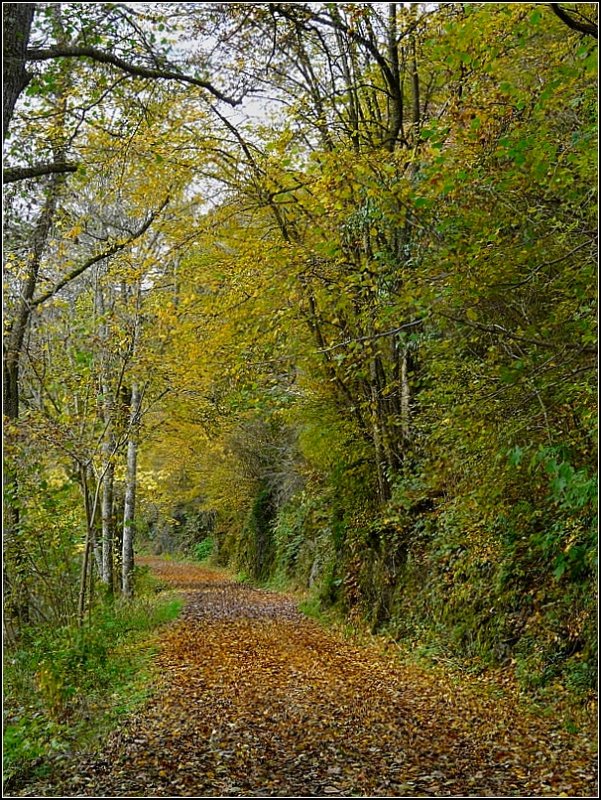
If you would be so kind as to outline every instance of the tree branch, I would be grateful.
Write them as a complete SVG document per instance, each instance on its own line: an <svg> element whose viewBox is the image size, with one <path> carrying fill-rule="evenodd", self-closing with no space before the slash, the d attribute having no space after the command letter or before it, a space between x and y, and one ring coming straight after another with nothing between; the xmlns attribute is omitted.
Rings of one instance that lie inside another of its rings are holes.
<svg viewBox="0 0 601 800"><path fill-rule="evenodd" d="M153 68L132 64L116 56L93 47L71 46L56 46L51 48L35 48L27 50L26 57L28 61L43 61L58 58L88 58L96 62L112 65L131 75L138 77L157 79L176 80L197 86L208 90L214 97L232 106L238 106L243 100L227 96L208 81L181 73L175 70Z"/></svg>
<svg viewBox="0 0 601 800"><path fill-rule="evenodd" d="M320 353L326 353L339 348L355 343L375 340L385 337L391 336L403 330L420 325L426 320L426 316L413 321L406 323L395 328L369 335L348 339L337 343L328 347L322 347L316 351Z"/></svg>
<svg viewBox="0 0 601 800"><path fill-rule="evenodd" d="M275 11L290 21L297 23L320 23L331 29L339 31L363 46L373 57L379 65L389 84L394 82L394 75L386 59L379 50L375 42L365 37L357 30L347 25L338 14L329 16L323 16L318 12L305 8L290 8L291 4L284 4L274 3L273 6Z"/></svg>
<svg viewBox="0 0 601 800"><path fill-rule="evenodd" d="M557 3L550 3L549 5L554 14L566 25L572 29L584 34L589 35L596 39L598 38L598 27L593 23L583 22L570 15L567 10L563 8Z"/></svg>
<svg viewBox="0 0 601 800"><path fill-rule="evenodd" d="M53 296L65 286L98 262L115 254L142 236L149 228L158 215L162 212L169 202L169 195L157 210L151 213L147 220L125 241L117 242L99 254L91 257L69 273L50 289L31 301L30 306L32 308L37 307Z"/></svg>
<svg viewBox="0 0 601 800"><path fill-rule="evenodd" d="M63 173L72 173L77 171L77 164L55 162L54 163L40 164L30 167L8 167L3 170L3 184L6 184L23 180L52 174Z"/></svg>
<svg viewBox="0 0 601 800"><path fill-rule="evenodd" d="M526 284L538 273L544 268L561 262L567 259L580 250L587 246L592 244L592 240L589 240L577 246L567 253L553 260L541 263L532 269L526 278L516 283L501 283L491 284L495 287L512 288L518 288Z"/></svg>
<svg viewBox="0 0 601 800"><path fill-rule="evenodd" d="M500 325L497 324L487 325L461 317L456 316L442 312L437 312L437 315L460 324L479 330L528 344L547 349L557 350L558 345L554 343L538 339L531 338L516 334ZM563 342L561 346L565 349L576 350L582 353L597 355L597 347Z"/></svg>

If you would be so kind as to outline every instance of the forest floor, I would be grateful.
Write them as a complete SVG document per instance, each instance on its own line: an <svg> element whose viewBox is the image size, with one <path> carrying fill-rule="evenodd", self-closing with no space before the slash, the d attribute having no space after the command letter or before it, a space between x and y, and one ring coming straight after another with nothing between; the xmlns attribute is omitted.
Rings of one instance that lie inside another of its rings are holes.
<svg viewBox="0 0 601 800"><path fill-rule="evenodd" d="M405 661L384 651L380 643L351 641L300 614L294 597L235 583L223 573L200 566L147 558L158 577L184 594L187 603L181 617L161 632L157 687L152 700L103 743L101 752L71 761L52 785L29 787L21 796L251 797L255 796L528 797L596 797L596 761L591 732L570 733L560 719L541 716L521 704L514 690Z"/></svg>

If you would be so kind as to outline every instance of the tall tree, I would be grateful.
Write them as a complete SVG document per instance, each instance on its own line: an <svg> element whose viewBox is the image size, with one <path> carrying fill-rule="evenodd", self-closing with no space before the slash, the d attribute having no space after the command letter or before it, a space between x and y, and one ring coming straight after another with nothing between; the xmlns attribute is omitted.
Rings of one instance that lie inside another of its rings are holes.
<svg viewBox="0 0 601 800"><path fill-rule="evenodd" d="M17 100L32 78L26 67L26 55L35 7L35 3L4 3L3 8L3 61L4 65L3 82L3 141L6 137Z"/></svg>

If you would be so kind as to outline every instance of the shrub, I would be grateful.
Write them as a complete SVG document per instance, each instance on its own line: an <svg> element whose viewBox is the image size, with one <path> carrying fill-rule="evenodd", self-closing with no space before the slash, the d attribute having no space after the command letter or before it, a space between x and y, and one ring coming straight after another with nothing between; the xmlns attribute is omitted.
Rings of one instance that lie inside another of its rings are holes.
<svg viewBox="0 0 601 800"><path fill-rule="evenodd" d="M36 764L45 762L50 755L72 747L74 743L101 732L118 714L128 711L147 694L146 666L152 651L145 640L148 632L178 615L182 600L157 596L155 581L145 570L136 570L138 595L133 602L98 604L90 621L86 620L84 627L43 625L31 626L18 647L4 653L5 705L4 774L7 788L29 777Z"/></svg>
<svg viewBox="0 0 601 800"><path fill-rule="evenodd" d="M196 559L200 561L204 561L208 559L213 553L214 549L214 540L211 538L205 538L194 546L194 555Z"/></svg>

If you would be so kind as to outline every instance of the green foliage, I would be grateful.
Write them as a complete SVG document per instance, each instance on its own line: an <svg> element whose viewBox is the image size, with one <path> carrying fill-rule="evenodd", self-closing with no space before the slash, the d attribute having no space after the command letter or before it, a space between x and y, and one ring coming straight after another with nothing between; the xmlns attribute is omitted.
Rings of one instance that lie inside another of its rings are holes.
<svg viewBox="0 0 601 800"><path fill-rule="evenodd" d="M298 502L293 501L280 509L274 524L274 535L276 555L275 571L290 579L297 570L300 551L308 537L308 532L306 528L307 517L310 512L310 505L308 501Z"/></svg>
<svg viewBox="0 0 601 800"><path fill-rule="evenodd" d="M194 545L194 555L197 560L202 561L206 560L213 554L214 550L214 540L211 538L206 538Z"/></svg>
<svg viewBox="0 0 601 800"><path fill-rule="evenodd" d="M130 711L147 696L149 689L149 662L154 646L149 636L155 628L176 617L183 605L180 599L156 594L156 582L139 569L136 579L139 597L128 603L112 603L100 606L91 620L82 628L67 626L35 626L26 631L18 648L5 650L4 667L5 689L5 726L4 772L7 786L14 784L48 762L51 757L102 734L124 714Z"/></svg>
<svg viewBox="0 0 601 800"><path fill-rule="evenodd" d="M98 454L103 438L104 368L112 363L115 380L143 379L148 410L141 436L139 495L144 506L144 537L155 551L179 551L233 565L247 581L287 581L311 589L323 608L334 607L429 653L464 658L475 664L513 664L519 679L534 690L561 678L578 693L591 686L595 641L593 600L596 563L596 148L597 108L596 43L567 29L547 7L495 4L399 5L395 31L379 4L304 4L305 25L274 5L278 39L265 53L262 3L241 19L236 3L223 8L214 54L225 84L239 76L240 52L255 54L247 66L281 102L281 114L237 128L181 93L136 101L105 67L77 61L74 84L65 79L67 63L48 61L27 89L44 111L20 119L20 137L42 148L25 156L40 164L48 142L68 141L76 118L55 123L60 93L66 105L91 82L86 166L64 184L39 274L52 287L64 263L82 264L92 248L149 215L148 197L170 196L168 213L153 220L151 234L107 260L40 311L28 334L28 363L21 363L25 417L11 432L7 502L21 516L5 553L11 606L35 627L71 630L85 524L73 471L73 455ZM40 695L57 716L76 702L75 677L93 663L101 674L112 657L105 640L90 629L85 640L65 639L51 659L40 652ZM8 317L16 321L28 270L23 245L37 227L18 199L9 204ZM138 53L132 34L117 37L106 17L64 4L65 32L126 56ZM159 63L170 47L160 34L181 24L162 18L145 26ZM140 347L133 353L130 289L142 285ZM195 29L210 32L216 20L206 4L190 4ZM51 8L37 19L43 39L54 40ZM388 47L399 40L397 86ZM311 72L311 82L297 80L298 69ZM96 295L107 291L104 314ZM33 200L42 208L45 188Z"/></svg>
<svg viewBox="0 0 601 800"><path fill-rule="evenodd" d="M262 489L255 498L251 509L240 534L236 564L254 580L259 581L266 581L271 572L275 554L272 527L274 512L273 497L268 489Z"/></svg>
<svg viewBox="0 0 601 800"><path fill-rule="evenodd" d="M28 607L26 623L42 622L63 625L72 620L76 611L77 583L83 527L84 523L78 487L60 470L49 468L49 464L36 453L32 442L22 467L15 471L18 480L19 494L17 500L5 495L6 508L16 507L19 514L19 530L15 533L9 529L5 538L4 559L6 593L5 602L7 632L11 640L19 636L19 613L13 620L13 606L21 599ZM12 469L8 457L5 465L7 470Z"/></svg>

